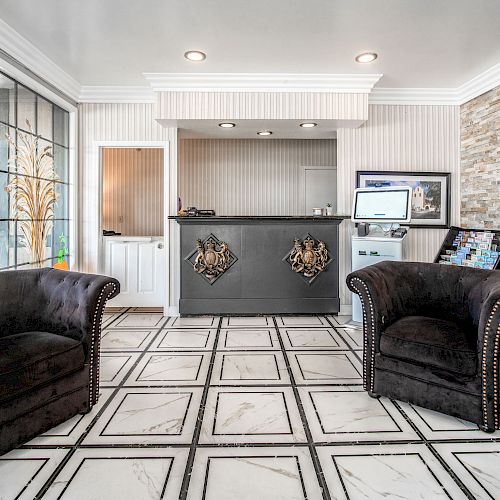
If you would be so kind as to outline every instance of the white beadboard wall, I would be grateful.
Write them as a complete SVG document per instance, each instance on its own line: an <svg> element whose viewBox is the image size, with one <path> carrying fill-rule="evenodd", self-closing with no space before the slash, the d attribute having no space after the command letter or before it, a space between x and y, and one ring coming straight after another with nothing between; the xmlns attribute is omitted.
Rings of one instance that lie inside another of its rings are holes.
<svg viewBox="0 0 500 500"><path fill-rule="evenodd" d="M185 139L179 141L178 163L179 167L179 195L182 199L184 207L191 206L214 209L218 215L300 215L302 210L300 192L301 182L301 166L336 166L336 139L303 140L285 139Z"/></svg>
<svg viewBox="0 0 500 500"><path fill-rule="evenodd" d="M338 205L340 213L351 213L352 193L355 187L357 170L378 170L451 172L451 224L459 225L460 216L460 162L459 151L460 129L459 106L369 105L369 121L357 129L340 129L337 134L338 190ZM433 261L447 230L435 229L411 229L407 238L407 259L418 261ZM351 268L351 250L350 237L352 225L349 221L341 223L340 259L341 304L351 304L351 295L345 284L345 279Z"/></svg>
<svg viewBox="0 0 500 500"><path fill-rule="evenodd" d="M78 188L80 195L79 212L80 216L79 237L80 241L79 252L79 271L95 273L99 270L98 252L99 236L97 229L99 213L99 188L100 182L99 155L95 143L101 141L164 141L169 143L169 183L171 191L169 202L169 213L176 213L177 197L172 195L172 190L176 195L177 181L177 128L164 128L155 121L156 116L154 103L89 103L79 105L79 169ZM169 262L174 262L178 259L177 244L171 241L176 238L177 228L171 222L169 235L172 255ZM178 287L178 273L172 274L171 268L170 293L170 303L175 304L177 299L174 292Z"/></svg>
<svg viewBox="0 0 500 500"><path fill-rule="evenodd" d="M163 174L163 156L164 150L160 148L103 148L102 155L103 197L102 204L102 224L104 229L116 231L128 236L162 236L164 231Z"/></svg>
<svg viewBox="0 0 500 500"><path fill-rule="evenodd" d="M173 91L175 92L156 92L157 118L174 120L187 119L298 119L366 120L368 116L368 93L294 92L215 92L211 91L203 92Z"/></svg>

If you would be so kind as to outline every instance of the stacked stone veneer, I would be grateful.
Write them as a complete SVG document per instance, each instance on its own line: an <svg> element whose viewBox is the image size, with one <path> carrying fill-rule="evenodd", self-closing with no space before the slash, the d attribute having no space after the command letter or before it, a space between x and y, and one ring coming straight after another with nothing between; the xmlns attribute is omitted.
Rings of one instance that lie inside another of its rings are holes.
<svg viewBox="0 0 500 500"><path fill-rule="evenodd" d="M469 228L489 228L500 229L500 86L466 103L461 106L461 226Z"/></svg>

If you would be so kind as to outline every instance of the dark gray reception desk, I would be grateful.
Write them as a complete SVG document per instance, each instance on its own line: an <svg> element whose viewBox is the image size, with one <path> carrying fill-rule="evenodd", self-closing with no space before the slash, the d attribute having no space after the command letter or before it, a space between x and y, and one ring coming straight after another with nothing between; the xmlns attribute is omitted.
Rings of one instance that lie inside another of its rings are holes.
<svg viewBox="0 0 500 500"><path fill-rule="evenodd" d="M230 315L273 314L314 314L337 313L339 309L339 278L338 267L339 235L338 226L346 216L304 217L224 217L169 217L180 223L181 283L179 310L181 315L223 314Z"/></svg>

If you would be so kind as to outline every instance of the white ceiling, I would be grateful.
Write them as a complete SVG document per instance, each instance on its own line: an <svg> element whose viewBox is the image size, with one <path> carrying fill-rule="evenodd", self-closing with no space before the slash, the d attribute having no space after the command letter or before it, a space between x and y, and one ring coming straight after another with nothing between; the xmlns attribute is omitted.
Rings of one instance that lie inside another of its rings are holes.
<svg viewBox="0 0 500 500"><path fill-rule="evenodd" d="M106 0L0 0L0 18L31 42L82 85L147 85L142 72L179 73L195 72L200 73L383 73L379 87L457 87L500 61L500 0ZM204 63L190 63L183 58L183 52L194 49L205 50L208 56ZM363 51L376 51L380 58L367 66L354 63L354 56Z"/></svg>

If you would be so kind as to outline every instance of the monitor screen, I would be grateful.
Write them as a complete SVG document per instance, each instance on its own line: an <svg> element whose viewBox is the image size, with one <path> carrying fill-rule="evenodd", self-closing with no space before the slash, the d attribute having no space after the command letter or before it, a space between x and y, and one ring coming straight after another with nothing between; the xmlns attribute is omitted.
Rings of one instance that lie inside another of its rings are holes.
<svg viewBox="0 0 500 500"><path fill-rule="evenodd" d="M411 215L411 188L407 187L395 187L391 188L360 188L355 190L353 207L352 220L360 222L409 222Z"/></svg>

